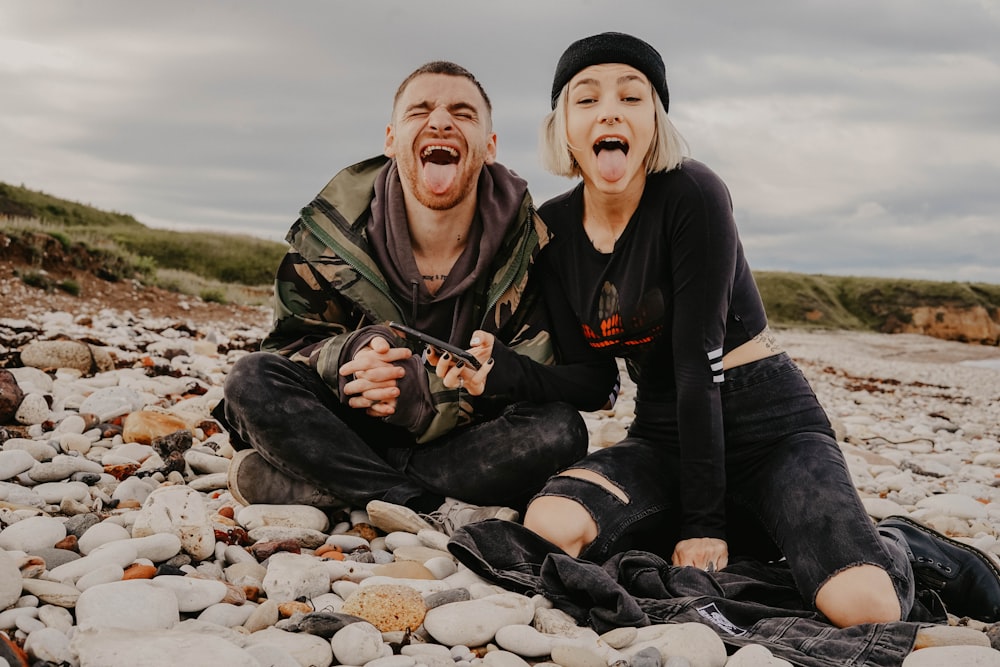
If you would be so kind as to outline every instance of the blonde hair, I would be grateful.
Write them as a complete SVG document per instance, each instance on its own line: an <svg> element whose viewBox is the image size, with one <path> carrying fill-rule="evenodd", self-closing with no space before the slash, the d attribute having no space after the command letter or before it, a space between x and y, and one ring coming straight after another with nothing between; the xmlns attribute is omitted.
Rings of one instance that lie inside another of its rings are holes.
<svg viewBox="0 0 1000 667"><path fill-rule="evenodd" d="M540 156L543 168L556 175L574 178L581 176L580 168L572 156L568 144L565 118L569 95L567 84L560 93L554 109L543 120L540 131ZM653 93L652 100L654 105L655 125L655 135L644 160L647 173L666 171L680 167L688 150L687 143L668 117L661 101L657 95Z"/></svg>

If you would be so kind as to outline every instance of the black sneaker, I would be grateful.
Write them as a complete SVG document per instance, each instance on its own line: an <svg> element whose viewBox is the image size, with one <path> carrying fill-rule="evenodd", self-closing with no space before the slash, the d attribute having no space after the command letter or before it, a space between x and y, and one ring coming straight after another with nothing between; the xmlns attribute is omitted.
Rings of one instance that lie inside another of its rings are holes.
<svg viewBox="0 0 1000 667"><path fill-rule="evenodd" d="M286 475L272 466L254 449L246 449L237 452L232 458L228 471L227 480L229 491L234 498L243 505L260 504L285 505L307 505L323 509L338 509L346 507L346 503L303 480L298 480Z"/></svg>
<svg viewBox="0 0 1000 667"><path fill-rule="evenodd" d="M989 623L1000 621L1000 566L987 554L969 545L950 538L909 518L901 516L889 516L878 523L879 531L895 531L903 537L914 574L919 593L921 588L933 591L940 599L948 613L962 617L968 617Z"/></svg>

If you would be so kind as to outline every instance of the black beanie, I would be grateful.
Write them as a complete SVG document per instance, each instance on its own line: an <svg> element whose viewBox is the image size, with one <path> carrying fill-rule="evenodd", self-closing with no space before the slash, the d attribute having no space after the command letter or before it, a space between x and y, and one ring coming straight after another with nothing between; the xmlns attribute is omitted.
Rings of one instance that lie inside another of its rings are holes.
<svg viewBox="0 0 1000 667"><path fill-rule="evenodd" d="M649 43L630 35L618 32L606 32L577 40L571 44L562 55L557 64L551 92L551 107L555 108L559 95L565 85L579 72L589 66L600 64L621 63L634 67L646 76L661 99L665 110L669 109L669 96L664 63L659 53Z"/></svg>

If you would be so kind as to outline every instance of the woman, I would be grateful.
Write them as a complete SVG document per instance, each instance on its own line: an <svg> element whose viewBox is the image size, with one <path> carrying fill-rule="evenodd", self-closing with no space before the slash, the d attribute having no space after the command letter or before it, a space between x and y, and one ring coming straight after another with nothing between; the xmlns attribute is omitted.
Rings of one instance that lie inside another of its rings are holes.
<svg viewBox="0 0 1000 667"><path fill-rule="evenodd" d="M720 570L735 556L771 560L785 557L803 598L838 626L901 620L913 604L913 574L900 544L881 539L860 501L827 418L802 374L769 333L765 312L739 240L727 187L706 165L682 156L684 142L668 118L669 96L663 60L652 46L628 34L602 33L573 42L558 62L552 89L552 112L543 124L543 162L554 174L583 178L576 188L546 203L539 212L554 233L546 258L590 345L623 358L638 389L635 418L626 438L615 446L594 453L552 479L528 507L524 525L571 555L597 561L634 544L648 547L661 538L674 565Z"/></svg>

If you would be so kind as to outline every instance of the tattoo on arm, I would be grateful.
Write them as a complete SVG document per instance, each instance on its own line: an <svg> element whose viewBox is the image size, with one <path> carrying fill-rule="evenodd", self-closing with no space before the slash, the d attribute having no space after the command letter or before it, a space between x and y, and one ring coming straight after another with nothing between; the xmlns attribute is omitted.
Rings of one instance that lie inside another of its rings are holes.
<svg viewBox="0 0 1000 667"><path fill-rule="evenodd" d="M754 341L764 345L767 350L776 353L781 351L781 348L773 334L769 328L765 327L762 331L753 338Z"/></svg>

